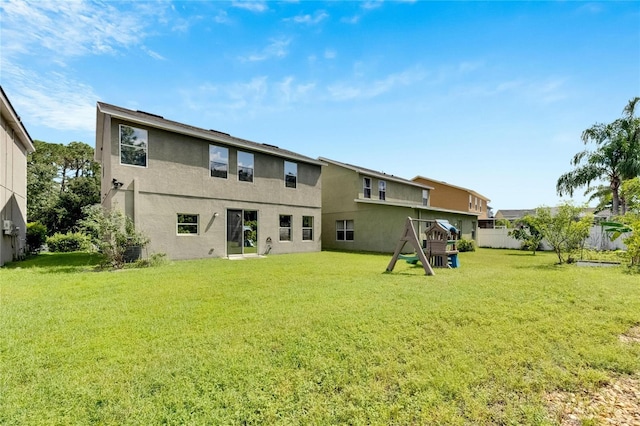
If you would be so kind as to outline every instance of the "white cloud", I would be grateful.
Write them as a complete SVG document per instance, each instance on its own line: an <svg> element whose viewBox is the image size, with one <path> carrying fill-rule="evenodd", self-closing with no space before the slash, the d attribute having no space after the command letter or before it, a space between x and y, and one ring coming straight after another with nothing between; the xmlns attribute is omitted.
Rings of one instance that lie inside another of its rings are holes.
<svg viewBox="0 0 640 426"><path fill-rule="evenodd" d="M324 53L325 60L326 59L335 59L337 55L336 51L332 49L326 49Z"/></svg>
<svg viewBox="0 0 640 426"><path fill-rule="evenodd" d="M6 0L0 3L0 10L3 16L2 22L3 56L15 57L19 55L42 56L42 50L54 52L59 62L63 62L64 58L100 54L112 54L119 49L139 45L148 36L147 28L164 19L165 10L167 6L163 3L155 3L153 8L142 2L131 3L133 9L127 11L118 9L108 2L100 3L81 1L43 1L35 2L19 0Z"/></svg>
<svg viewBox="0 0 640 426"><path fill-rule="evenodd" d="M55 72L44 75L13 66L9 63L3 63L3 76L11 82L11 100L15 107L23 116L40 125L59 130L72 130L95 131L95 104L98 97L90 86L71 79L61 73Z"/></svg>
<svg viewBox="0 0 640 426"><path fill-rule="evenodd" d="M273 58L282 58L288 55L288 47L292 39L284 38L279 38L277 39L271 39L270 44L257 53L251 54L247 56L240 57L241 60L246 61L253 62L262 61Z"/></svg>
<svg viewBox="0 0 640 426"><path fill-rule="evenodd" d="M159 60L166 60L166 58L160 54L152 50L147 48L146 46L141 46L142 50L148 55L154 59Z"/></svg>
<svg viewBox="0 0 640 426"><path fill-rule="evenodd" d="M276 83L277 92L279 96L278 102L286 104L295 103L302 101L312 92L315 87L315 83L300 84L296 84L294 77L290 76L283 79L280 83Z"/></svg>
<svg viewBox="0 0 640 426"><path fill-rule="evenodd" d="M248 10L252 12L256 12L260 13L268 10L267 4L263 1L233 1L231 5L234 7L243 9Z"/></svg>
<svg viewBox="0 0 640 426"><path fill-rule="evenodd" d="M317 11L313 16L309 14L301 15L296 16L292 18L285 18L284 21L291 21L299 24L314 25L318 24L329 17L327 13L323 11Z"/></svg>
<svg viewBox="0 0 640 426"><path fill-rule="evenodd" d="M219 11L217 15L213 18L215 23L224 24L231 22L226 11L222 10L223 11Z"/></svg>
<svg viewBox="0 0 640 426"><path fill-rule="evenodd" d="M361 16L359 15L355 15L351 17L345 17L341 18L341 22L349 24L356 24L360 22Z"/></svg>
<svg viewBox="0 0 640 426"><path fill-rule="evenodd" d="M391 74L382 79L373 81L361 81L354 83L345 83L341 82L333 84L327 87L330 99L337 101L344 101L364 99L370 99L392 91L400 87L407 86L424 79L426 74L421 68L415 68L405 71Z"/></svg>
<svg viewBox="0 0 640 426"><path fill-rule="evenodd" d="M383 2L383 0L370 0L368 1L364 1L361 5L362 9L370 10L378 8L382 6Z"/></svg>

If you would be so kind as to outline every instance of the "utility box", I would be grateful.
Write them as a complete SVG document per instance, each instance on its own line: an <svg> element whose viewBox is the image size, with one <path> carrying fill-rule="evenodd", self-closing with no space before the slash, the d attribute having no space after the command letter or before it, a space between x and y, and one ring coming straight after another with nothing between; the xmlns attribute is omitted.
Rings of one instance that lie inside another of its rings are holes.
<svg viewBox="0 0 640 426"><path fill-rule="evenodd" d="M12 235L13 233L13 222L10 220L3 220L3 233L7 235Z"/></svg>

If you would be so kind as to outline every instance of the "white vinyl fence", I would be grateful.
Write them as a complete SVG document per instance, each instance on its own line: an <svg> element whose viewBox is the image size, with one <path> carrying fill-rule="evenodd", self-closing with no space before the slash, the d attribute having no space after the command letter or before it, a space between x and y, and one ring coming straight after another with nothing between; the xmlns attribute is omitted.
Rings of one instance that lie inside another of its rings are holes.
<svg viewBox="0 0 640 426"><path fill-rule="evenodd" d="M507 235L510 230L505 228L491 229L484 229L480 228L478 230L478 238L477 242L479 247L518 249L521 247L521 242ZM614 241L610 241L609 237L603 230L601 226L593 226L590 231L590 235L586 241L586 247L597 250L607 250L626 249L626 246L621 242L625 238L624 234ZM550 250L550 247L543 241L542 245L544 250Z"/></svg>

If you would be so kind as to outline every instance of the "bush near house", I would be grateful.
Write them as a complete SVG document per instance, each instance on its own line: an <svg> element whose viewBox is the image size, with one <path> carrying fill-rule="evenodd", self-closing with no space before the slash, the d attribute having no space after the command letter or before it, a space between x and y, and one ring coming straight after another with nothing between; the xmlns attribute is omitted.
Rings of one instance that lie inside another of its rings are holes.
<svg viewBox="0 0 640 426"><path fill-rule="evenodd" d="M49 251L54 252L63 252L86 251L90 250L91 244L90 237L85 234L78 232L70 232L65 234L57 233L50 237L48 237L46 241Z"/></svg>
<svg viewBox="0 0 640 426"><path fill-rule="evenodd" d="M36 254L40 252L42 247L45 243L47 239L47 230L46 226L41 223L36 221L37 222L31 222L27 224L26 235L27 247L29 254Z"/></svg>
<svg viewBox="0 0 640 426"><path fill-rule="evenodd" d="M457 241L457 248L459 252L468 252L475 251L475 242L472 240L461 239Z"/></svg>
<svg viewBox="0 0 640 426"><path fill-rule="evenodd" d="M151 242L143 233L136 230L133 221L118 209L106 210L97 204L83 209L85 218L79 222L82 229L90 235L93 242L104 257L104 266L109 266L118 269L124 267L124 263L137 261L139 252Z"/></svg>

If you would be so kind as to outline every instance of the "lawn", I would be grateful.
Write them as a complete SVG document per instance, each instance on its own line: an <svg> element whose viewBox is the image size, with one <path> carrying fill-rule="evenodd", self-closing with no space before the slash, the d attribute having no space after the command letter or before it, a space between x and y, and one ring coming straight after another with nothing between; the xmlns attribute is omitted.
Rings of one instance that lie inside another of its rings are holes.
<svg viewBox="0 0 640 426"><path fill-rule="evenodd" d="M640 371L640 344L623 344L617 336L640 322L640 276L627 273L625 268L579 268L573 265L556 266L554 254L482 249L460 255L461 269L435 270L436 276L426 277L421 267L398 262L394 273L383 273L391 256L329 252L275 256L235 261L216 259L175 262L159 267L115 272L96 272L92 267L98 260L85 254L45 255L0 270L0 425L90 424L403 424L553 424L555 419L546 412L545 395L551 391L593 389L615 377Z"/></svg>

